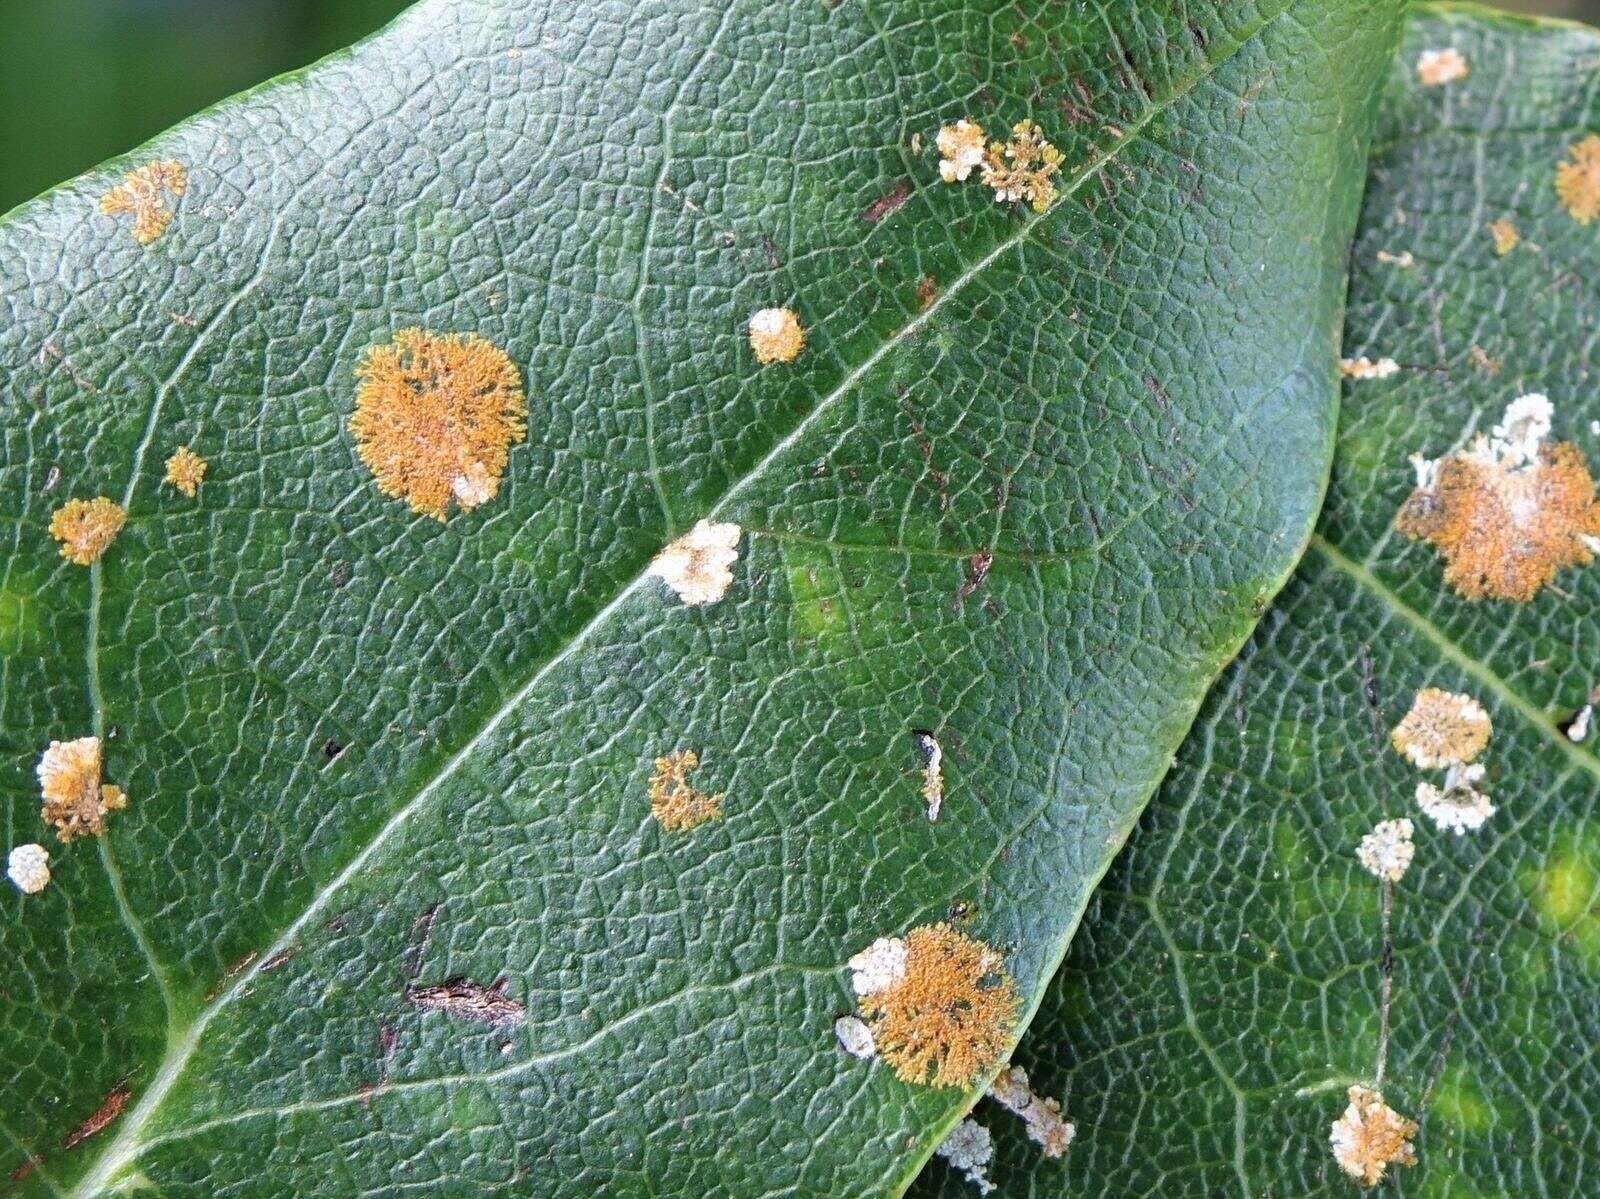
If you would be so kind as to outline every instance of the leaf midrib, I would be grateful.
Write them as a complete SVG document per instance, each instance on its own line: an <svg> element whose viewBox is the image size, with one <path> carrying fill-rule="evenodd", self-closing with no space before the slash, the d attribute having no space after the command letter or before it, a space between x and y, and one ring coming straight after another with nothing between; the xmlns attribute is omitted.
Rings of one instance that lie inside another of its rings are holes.
<svg viewBox="0 0 1600 1199"><path fill-rule="evenodd" d="M184 1027L169 1023L166 1053L147 1089L120 1122L117 1133L71 1191L72 1199L84 1199L97 1193L140 1154L142 1132L188 1064L211 1021L251 984L265 963L274 959L410 818L501 725L554 669L574 653L648 580L649 558L611 599L591 615L489 716L488 720L405 802L313 897L304 910ZM1000 258L1021 245L1067 201L1142 135L1145 129L1229 62L1293 6L1287 1L1205 59L1201 68L1179 79L1169 91L1063 181L1058 201L1046 213L1028 213L1019 228L958 276L934 301L891 335L829 391L740 476L705 513L706 520L716 518L867 375L893 351L924 328L956 296ZM194 344L164 390L173 387L206 338L221 322L215 320ZM121 912L129 926L142 925L135 913L126 909ZM127 486L130 499L139 473L136 469Z"/></svg>

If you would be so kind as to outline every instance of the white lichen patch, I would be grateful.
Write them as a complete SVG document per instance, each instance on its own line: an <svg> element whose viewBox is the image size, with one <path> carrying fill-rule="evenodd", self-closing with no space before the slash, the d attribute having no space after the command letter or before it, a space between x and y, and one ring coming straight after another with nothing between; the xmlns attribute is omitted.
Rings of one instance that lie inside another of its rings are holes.
<svg viewBox="0 0 1600 1199"><path fill-rule="evenodd" d="M952 1168L963 1174L977 1189L980 1194L988 1194L996 1188L986 1175L993 1158L994 1148L992 1136L986 1128L971 1118L966 1118L953 1129L935 1150L937 1155L946 1159Z"/></svg>
<svg viewBox="0 0 1600 1199"><path fill-rule="evenodd" d="M764 364L792 362L805 346L805 332L796 313L786 307L763 308L751 316L748 323L749 343L759 363Z"/></svg>
<svg viewBox="0 0 1600 1199"><path fill-rule="evenodd" d="M1339 374L1344 378L1355 381L1376 380L1386 379L1398 373L1400 367L1393 358L1383 357L1374 361L1365 356L1353 358L1341 358L1338 363Z"/></svg>
<svg viewBox="0 0 1600 1199"><path fill-rule="evenodd" d="M1419 83L1425 87L1437 87L1461 80L1469 75L1470 67L1463 55L1453 47L1424 51L1419 57L1416 64L1416 73Z"/></svg>
<svg viewBox="0 0 1600 1199"><path fill-rule="evenodd" d="M722 599L733 580L731 568L737 560L741 528L738 524L714 522L702 519L687 533L672 542L657 554L647 573L665 581L683 603L696 606L711 604Z"/></svg>
<svg viewBox="0 0 1600 1199"><path fill-rule="evenodd" d="M1382 264L1395 266L1400 269L1409 269L1415 265L1414 255L1409 251L1394 253L1384 250L1379 250L1376 255L1377 260Z"/></svg>
<svg viewBox="0 0 1600 1199"><path fill-rule="evenodd" d="M49 853L40 844L24 844L11 850L8 858L7 877L22 893L32 895L40 892L50 883Z"/></svg>
<svg viewBox="0 0 1600 1199"><path fill-rule="evenodd" d="M1418 1132L1418 1124L1401 1116L1386 1104L1381 1093L1356 1084L1348 1089L1348 1107L1331 1127L1329 1141L1335 1160L1343 1171L1364 1186L1370 1187L1381 1181L1390 1165L1414 1165L1416 1160L1412 1140Z"/></svg>
<svg viewBox="0 0 1600 1199"><path fill-rule="evenodd" d="M1357 848L1357 857L1362 867L1380 879L1395 883L1402 878L1412 862L1415 848L1412 839L1415 828L1409 818L1381 821L1372 831L1363 837Z"/></svg>
<svg viewBox="0 0 1600 1199"><path fill-rule="evenodd" d="M104 832L107 814L127 807L127 797L120 787L101 783L102 756L99 737L89 736L66 742L52 741L41 757L36 769L44 802L40 817L56 829L58 837L64 844L84 834L98 836Z"/></svg>
<svg viewBox="0 0 1600 1199"><path fill-rule="evenodd" d="M907 953L905 940L897 938L878 938L867 948L852 956L846 964L853 973L852 986L858 998L882 992L905 978Z"/></svg>
<svg viewBox="0 0 1600 1199"><path fill-rule="evenodd" d="M924 800L927 819L931 822L937 821L942 807L944 788L942 768L942 748L937 740L930 732L914 731L912 735L922 765L922 780L921 793Z"/></svg>
<svg viewBox="0 0 1600 1199"><path fill-rule="evenodd" d="M1495 806L1479 788L1485 773L1483 765L1455 765L1449 767L1443 788L1424 782L1418 784L1415 795L1419 807L1442 830L1454 831L1458 835L1480 828L1495 812Z"/></svg>
<svg viewBox="0 0 1600 1199"><path fill-rule="evenodd" d="M869 1060L877 1055L876 1045L871 1031L864 1021L852 1014L836 1019L834 1026L835 1036L843 1050L851 1056L859 1060Z"/></svg>
<svg viewBox="0 0 1600 1199"><path fill-rule="evenodd" d="M1573 744L1580 744L1586 740L1591 728L1594 711L1594 703L1590 702L1579 711L1567 727L1566 735Z"/></svg>
<svg viewBox="0 0 1600 1199"><path fill-rule="evenodd" d="M1391 741L1395 749L1416 766L1427 770L1471 763L1488 744L1492 733L1492 724L1488 713L1478 701L1464 694L1447 692L1437 688L1425 688L1418 692L1409 711L1391 733Z"/></svg>
<svg viewBox="0 0 1600 1199"><path fill-rule="evenodd" d="M941 178L947 183L964 182L983 161L986 147L984 130L976 123L963 118L951 125L942 126L937 136L936 144L941 157L939 168Z"/></svg>
<svg viewBox="0 0 1600 1199"><path fill-rule="evenodd" d="M1010 1066L999 1073L989 1088L988 1095L1023 1120L1028 1137L1039 1145L1043 1156L1057 1158L1065 1154L1076 1134L1076 1126L1062 1118L1060 1102L1053 1098L1042 1097L1032 1090L1026 1072L1019 1066Z"/></svg>

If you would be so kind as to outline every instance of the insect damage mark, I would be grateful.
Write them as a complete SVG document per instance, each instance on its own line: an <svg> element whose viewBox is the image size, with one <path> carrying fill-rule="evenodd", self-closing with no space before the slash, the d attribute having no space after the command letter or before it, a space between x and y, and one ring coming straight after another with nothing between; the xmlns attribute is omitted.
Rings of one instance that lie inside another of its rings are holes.
<svg viewBox="0 0 1600 1199"><path fill-rule="evenodd" d="M458 977L437 985L419 987L408 985L404 994L411 1004L426 1011L438 1011L452 1018L501 1030L518 1027L526 1022L526 1010L522 1004L506 995L508 980L502 977L489 986Z"/></svg>
<svg viewBox="0 0 1600 1199"><path fill-rule="evenodd" d="M859 214L859 220L868 225L875 225L902 207L911 196L911 185L905 181L900 181L887 193L871 203Z"/></svg>
<svg viewBox="0 0 1600 1199"><path fill-rule="evenodd" d="M133 1093L125 1082L117 1084L105 1098L99 1108L67 1136L62 1143L62 1148L69 1151L104 1130L121 1115Z"/></svg>
<svg viewBox="0 0 1600 1199"><path fill-rule="evenodd" d="M969 557L965 564L965 578L956 593L956 601L958 605L974 594L984 581L993 564L994 556L993 552L980 552Z"/></svg>

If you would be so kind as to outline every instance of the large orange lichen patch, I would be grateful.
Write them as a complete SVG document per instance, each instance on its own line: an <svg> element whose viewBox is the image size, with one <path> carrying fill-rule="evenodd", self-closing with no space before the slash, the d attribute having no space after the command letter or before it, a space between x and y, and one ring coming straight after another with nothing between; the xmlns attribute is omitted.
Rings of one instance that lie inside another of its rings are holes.
<svg viewBox="0 0 1600 1199"><path fill-rule="evenodd" d="M867 1022L879 1053L904 1082L941 1086L968 1086L994 1067L1007 1047L1020 999L998 952L942 923L913 929L903 938L883 938L851 960L860 1010Z"/></svg>
<svg viewBox="0 0 1600 1199"><path fill-rule="evenodd" d="M99 203L99 211L105 215L132 215L134 219L132 234L138 244L147 245L161 236L173 220L174 212L166 206L166 194L180 198L187 189L187 173L182 163L168 160L152 162L124 175L123 182L104 194Z"/></svg>
<svg viewBox="0 0 1600 1199"><path fill-rule="evenodd" d="M60 544L61 555L76 564L87 566L99 559L121 530L126 520L125 510L106 497L97 497L91 500L71 499L52 515L49 532Z"/></svg>
<svg viewBox="0 0 1600 1199"><path fill-rule="evenodd" d="M413 510L443 521L452 502L471 509L495 497L507 463L509 446L524 439L526 410L520 374L505 352L476 335L439 335L411 327L396 333L391 343L371 348L356 373L361 381L350 426L360 456L385 494L406 500Z"/></svg>
<svg viewBox="0 0 1600 1199"><path fill-rule="evenodd" d="M56 829L60 841L66 843L81 835L99 836L104 832L106 815L127 807L127 797L120 787L101 783L102 756L100 738L89 736L67 742L51 741L36 768L43 799L41 818Z"/></svg>
<svg viewBox="0 0 1600 1199"><path fill-rule="evenodd" d="M1573 444L1548 442L1551 406L1544 396L1528 395L1514 402L1491 437L1479 437L1468 449L1435 462L1414 458L1419 483L1396 517L1396 528L1403 536L1432 544L1445 560L1444 580L1466 599L1531 600L1565 568L1589 564L1600 545L1600 505L1583 453Z"/></svg>
<svg viewBox="0 0 1600 1199"><path fill-rule="evenodd" d="M1600 136L1590 134L1569 149L1567 161L1558 165L1556 173L1556 190L1560 201L1570 216L1581 225L1587 225L1600 215Z"/></svg>

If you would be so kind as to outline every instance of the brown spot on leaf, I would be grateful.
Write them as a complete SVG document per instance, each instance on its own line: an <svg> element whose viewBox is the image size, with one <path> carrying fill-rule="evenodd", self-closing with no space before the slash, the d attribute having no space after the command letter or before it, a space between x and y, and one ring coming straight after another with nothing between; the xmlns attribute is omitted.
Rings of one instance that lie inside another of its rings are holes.
<svg viewBox="0 0 1600 1199"><path fill-rule="evenodd" d="M859 219L869 225L875 225L904 205L911 195L911 188L908 182L900 181L889 192L875 200L861 212Z"/></svg>
<svg viewBox="0 0 1600 1199"><path fill-rule="evenodd" d="M957 602L963 601L972 595L983 582L992 566L995 556L987 551L969 556L965 566L965 579L958 589L956 595Z"/></svg>
<svg viewBox="0 0 1600 1199"><path fill-rule="evenodd" d="M124 1083L119 1083L106 1097L98 1109L64 1139L62 1148L69 1151L102 1131L121 1115L133 1093Z"/></svg>

